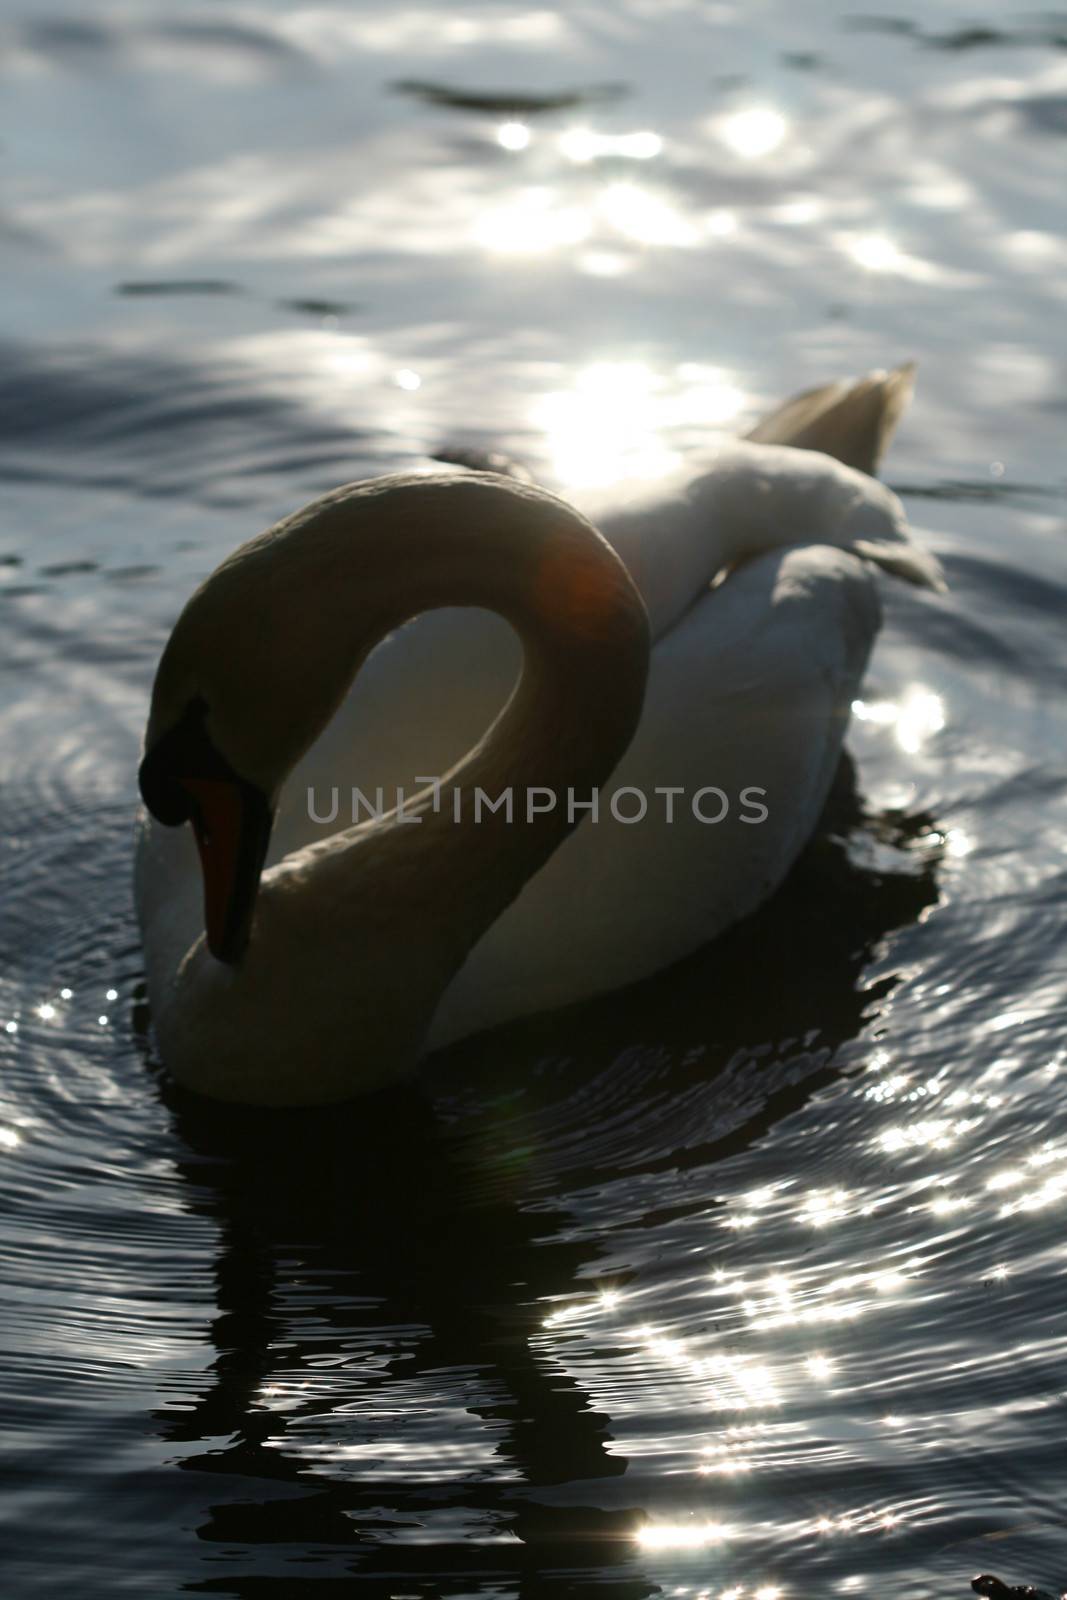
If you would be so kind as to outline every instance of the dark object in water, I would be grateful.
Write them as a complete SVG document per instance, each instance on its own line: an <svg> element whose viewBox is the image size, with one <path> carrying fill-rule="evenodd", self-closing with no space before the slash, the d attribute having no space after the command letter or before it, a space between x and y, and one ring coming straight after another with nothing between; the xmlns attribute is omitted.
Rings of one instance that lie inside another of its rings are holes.
<svg viewBox="0 0 1067 1600"><path fill-rule="evenodd" d="M917 23L883 16L856 16L845 19L844 26L851 31L868 31L910 37L920 46L951 52L960 52L989 47L1005 48L1010 47L1067 49L1067 33L1063 29L1061 19L1053 13L1036 15L1022 26L1014 29L1002 29L979 25L966 25L944 33L924 32Z"/></svg>
<svg viewBox="0 0 1067 1600"><path fill-rule="evenodd" d="M549 94L543 94L527 91L485 91L466 90L430 81L405 79L392 82L390 88L396 92L415 97L427 103L451 109L499 115L520 115L533 116L620 98L629 92L624 85L607 84Z"/></svg>
<svg viewBox="0 0 1067 1600"><path fill-rule="evenodd" d="M445 445L431 455L431 459L449 464L460 466L475 472L493 473L513 478L519 481L534 482L533 474L524 466L500 452L475 447Z"/></svg>
<svg viewBox="0 0 1067 1600"><path fill-rule="evenodd" d="M323 298L300 297L281 300L277 303L280 308L319 317L330 316L340 317L348 314L357 309L352 303Z"/></svg>
<svg viewBox="0 0 1067 1600"><path fill-rule="evenodd" d="M993 1575L982 1574L972 1580L971 1587L974 1592L991 1600L1057 1600L1055 1597L1030 1585L1014 1586L1007 1585ZM1059 1600L1065 1600L1065 1596L1060 1595Z"/></svg>
<svg viewBox="0 0 1067 1600"><path fill-rule="evenodd" d="M231 281L205 278L205 279L128 281L117 284L115 292L125 296L206 295L223 295L238 292L238 286Z"/></svg>

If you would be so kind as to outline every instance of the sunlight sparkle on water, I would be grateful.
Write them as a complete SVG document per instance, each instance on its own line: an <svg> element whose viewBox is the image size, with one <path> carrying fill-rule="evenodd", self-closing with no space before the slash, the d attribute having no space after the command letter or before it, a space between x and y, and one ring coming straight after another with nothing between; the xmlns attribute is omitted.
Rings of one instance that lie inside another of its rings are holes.
<svg viewBox="0 0 1067 1600"><path fill-rule="evenodd" d="M577 265L581 271L591 276L607 278L621 276L630 270L634 263L627 255L605 250L589 250L581 253L577 258Z"/></svg>
<svg viewBox="0 0 1067 1600"><path fill-rule="evenodd" d="M511 151L520 151L528 147L531 137L530 129L525 125L516 121L509 121L499 126L496 133L497 142L505 149Z"/></svg>
<svg viewBox="0 0 1067 1600"><path fill-rule="evenodd" d="M478 225L477 238L486 249L498 254L531 255L543 254L558 248L579 243L589 236L593 220L583 207L561 203L552 189L538 186L522 190L510 201L486 214Z"/></svg>
<svg viewBox="0 0 1067 1600"><path fill-rule="evenodd" d="M764 1299L759 1288L739 1280L727 1284L722 1277L714 1280L725 1284L722 1292L743 1295L740 1304L755 1331L764 1332L786 1327L810 1326L851 1321L863 1315L877 1304L877 1298L906 1289L910 1281L909 1275L896 1268L877 1269L845 1274L822 1286L810 1284L801 1289L790 1288L782 1278L771 1278L763 1287ZM813 1376L826 1377L835 1364L816 1354L808 1364Z"/></svg>
<svg viewBox="0 0 1067 1600"><path fill-rule="evenodd" d="M532 420L546 434L557 478L568 485L606 485L628 476L654 478L665 474L678 464L679 457L666 446L659 436L661 405L657 392L662 385L649 368L640 362L608 362L592 364L577 374L572 390L545 394L534 408Z"/></svg>
<svg viewBox="0 0 1067 1600"><path fill-rule="evenodd" d="M680 363L672 376L656 373L643 362L596 362L576 373L571 389L546 393L535 403L530 420L545 433L557 480L572 487L603 487L627 478L653 480L679 467L682 457L662 436L673 428L724 426L745 406L745 395L720 368L694 363Z"/></svg>
<svg viewBox="0 0 1067 1600"><path fill-rule="evenodd" d="M846 1214L845 1207L847 1196L843 1190L830 1190L811 1193L805 1201L800 1213L801 1218L816 1227L823 1227L841 1219Z"/></svg>
<svg viewBox="0 0 1067 1600"><path fill-rule="evenodd" d="M982 1118L971 1118L955 1120L934 1118L921 1120L899 1127L888 1129L879 1136L878 1143L885 1153L895 1153L908 1149L925 1147L937 1150L947 1150L962 1136L970 1132L980 1124Z"/></svg>
<svg viewBox="0 0 1067 1600"><path fill-rule="evenodd" d="M769 1367L745 1357L721 1354L705 1357L696 1352L684 1341L663 1334L653 1327L646 1325L634 1330L649 1358L673 1369L682 1378L699 1385L702 1402L709 1410L743 1412L759 1407L777 1407L780 1402L774 1375Z"/></svg>
<svg viewBox="0 0 1067 1600"><path fill-rule="evenodd" d="M723 209L710 212L705 219L705 229L711 237L728 237L736 232L738 228L738 222L735 212Z"/></svg>
<svg viewBox="0 0 1067 1600"><path fill-rule="evenodd" d="M373 373L376 363L364 340L350 335L323 334L314 339L304 339L304 365L317 367L327 382L336 379L363 382Z"/></svg>
<svg viewBox="0 0 1067 1600"><path fill-rule="evenodd" d="M758 1424L751 1427L732 1427L725 1430L730 1437L717 1444L703 1447L702 1454L709 1458L696 1469L701 1476L716 1474L727 1475L750 1472L755 1464L747 1453L753 1448L753 1436L761 1431L763 1425Z"/></svg>
<svg viewBox="0 0 1067 1600"><path fill-rule="evenodd" d="M788 130L786 119L777 111L763 107L753 107L726 117L720 125L721 138L734 152L746 159L755 159L769 154L781 144Z"/></svg>
<svg viewBox="0 0 1067 1600"><path fill-rule="evenodd" d="M914 754L921 750L931 737L942 730L946 724L944 703L941 697L920 686L912 686L899 701L868 702L858 699L852 703L852 714L861 722L894 727L898 746L907 753Z"/></svg>
<svg viewBox="0 0 1067 1600"><path fill-rule="evenodd" d="M575 128L563 132L558 139L558 146L562 154L577 164L585 164L604 156L613 156L636 160L649 160L660 154L663 147L663 139L650 129L623 135L603 135L586 128Z"/></svg>
<svg viewBox="0 0 1067 1600"><path fill-rule="evenodd" d="M916 753L930 737L943 729L945 725L944 705L941 697L928 691L914 690L907 696L900 709L897 721L897 741L901 748L908 753Z"/></svg>
<svg viewBox="0 0 1067 1600"><path fill-rule="evenodd" d="M1026 1181L1026 1173L1016 1168L1002 1170L989 1178L986 1183L986 1189L993 1191L1018 1186Z"/></svg>
<svg viewBox="0 0 1067 1600"><path fill-rule="evenodd" d="M585 242L596 232L596 245L613 235L649 247L693 248L713 237L724 237L736 230L736 216L721 209L698 215L686 215L667 194L633 182L618 179L576 204L548 185L533 185L513 192L510 198L488 210L476 223L475 236L480 246L494 254L540 256ZM654 152L649 141L656 136L642 134L628 137L644 141L625 152L635 159L648 159ZM590 161L601 147L579 143L575 134L570 158L579 159L575 151L588 149Z"/></svg>
<svg viewBox="0 0 1067 1600"><path fill-rule="evenodd" d="M1062 1172L1053 1175L1037 1186L1012 1199L1001 1207L999 1214L1003 1217L1013 1216L1019 1213L1041 1209L1062 1199L1067 1195L1067 1172Z"/></svg>
<svg viewBox="0 0 1067 1600"><path fill-rule="evenodd" d="M620 181L609 185L600 197L598 210L611 227L623 236L648 245L691 247L701 242L702 231L696 223L685 216L664 197L635 183Z"/></svg>
<svg viewBox="0 0 1067 1600"><path fill-rule="evenodd" d="M781 204L773 213L775 220L788 226L801 226L816 221L823 213L823 202L814 197L801 197Z"/></svg>
<svg viewBox="0 0 1067 1600"><path fill-rule="evenodd" d="M717 427L731 422L745 406L746 396L743 390L729 381L722 368L689 362L678 365L677 376L687 387L669 408L673 415L670 419L681 425L702 425Z"/></svg>
<svg viewBox="0 0 1067 1600"><path fill-rule="evenodd" d="M700 1524L647 1524L636 1532L637 1542L647 1549L699 1549L720 1541L726 1537L728 1531L720 1524L708 1522Z"/></svg>
<svg viewBox="0 0 1067 1600"><path fill-rule="evenodd" d="M849 253L857 264L871 271L887 271L898 269L904 260L901 252L891 239L882 235L868 235L852 241L848 247Z"/></svg>
<svg viewBox="0 0 1067 1600"><path fill-rule="evenodd" d="M950 1215L957 1211L968 1208L971 1203L966 1196L943 1196L930 1203L929 1208L934 1215Z"/></svg>
<svg viewBox="0 0 1067 1600"><path fill-rule="evenodd" d="M1063 1152L1052 1147L1047 1146L1041 1150L1033 1152L1027 1158L1027 1165L1039 1167L1047 1165L1056 1160L1062 1158Z"/></svg>
<svg viewBox="0 0 1067 1600"><path fill-rule="evenodd" d="M624 1298L621 1291L607 1289L600 1292L595 1301L586 1300L567 1303L549 1314L542 1320L542 1327L551 1328L582 1317L594 1311L608 1312L615 1309Z"/></svg>
<svg viewBox="0 0 1067 1600"><path fill-rule="evenodd" d="M542 1324L545 1328L556 1326L581 1316L586 1312L587 1306L583 1303L564 1306L545 1317Z"/></svg>

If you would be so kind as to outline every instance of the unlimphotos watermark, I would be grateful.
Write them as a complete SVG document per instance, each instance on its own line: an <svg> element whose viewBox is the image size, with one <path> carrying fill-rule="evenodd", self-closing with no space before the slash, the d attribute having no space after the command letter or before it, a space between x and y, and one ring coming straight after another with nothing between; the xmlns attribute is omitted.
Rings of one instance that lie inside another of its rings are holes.
<svg viewBox="0 0 1067 1600"><path fill-rule="evenodd" d="M631 825L651 820L669 825L685 815L702 824L715 826L732 816L746 825L759 825L769 818L764 787L746 786L733 795L712 784L691 791L682 786L656 786L650 793L635 786L622 786L606 792L594 787L588 791L560 790L545 786L507 787L492 795L481 788L445 787L442 778L414 777L418 790L395 789L387 800L385 789L378 787L369 795L356 786L348 791L346 810L352 824L391 818L395 823L420 824L427 814L446 816L457 824L501 819L508 824L532 822L559 811L570 825L585 821L595 824L609 817L618 824ZM314 824L330 827L341 819L342 789L331 785L327 804L314 786L307 787L307 815Z"/></svg>

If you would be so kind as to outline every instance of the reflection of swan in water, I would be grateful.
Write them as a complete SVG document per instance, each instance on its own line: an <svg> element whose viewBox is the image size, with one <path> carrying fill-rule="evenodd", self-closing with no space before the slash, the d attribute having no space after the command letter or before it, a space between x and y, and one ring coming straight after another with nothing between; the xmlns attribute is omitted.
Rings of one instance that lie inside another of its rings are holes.
<svg viewBox="0 0 1067 1600"><path fill-rule="evenodd" d="M388 478L336 492L235 552L192 598L175 627L158 671L140 779L151 812L138 849L138 895L155 1023L165 1061L183 1082L219 1097L273 1104L336 1100L396 1076L422 1050L506 1019L610 990L670 964L753 910L780 882L814 826L835 770L848 712L879 622L870 562L925 586L940 586L938 565L910 542L898 500L863 472L820 452L825 448L872 468L907 395L908 371L798 397L700 473L602 522L623 564L586 521L546 492L505 478L479 475ZM408 814L328 832L307 816L306 791L411 789L414 777L449 771L440 809L424 794ZM606 810L607 795L624 787L664 808L633 827ZM515 672L513 641L497 619L454 608L498 610L523 641L524 673L508 705L477 745ZM599 821L571 833L579 802L613 774ZM520 813L472 812L471 796L511 790ZM353 674L379 639L411 615L437 608L374 655L352 690ZM199 835L205 890L203 907L190 838L157 825L189 819ZM259 883L273 810L288 775L268 869ZM719 826L688 799L714 788ZM555 797L530 821L524 805L533 788ZM467 798L458 824L448 796L453 785ZM684 797L666 823L668 791Z"/></svg>
<svg viewBox="0 0 1067 1600"><path fill-rule="evenodd" d="M617 1284L620 1233L589 1226L582 1200L613 1184L615 1222L642 1222L630 1244L657 1256L688 1218L704 1220L719 1188L718 1162L748 1150L828 1082L870 1016L873 995L860 984L873 947L895 928L913 923L936 896L926 817L892 829L862 818L842 784L825 837L808 850L784 889L753 918L671 976L642 986L632 1007L586 1006L567 1016L565 1071L545 1059L552 1032L541 1022L511 1031L505 1052L486 1041L441 1056L439 1071L350 1106L278 1114L210 1106L164 1082L181 1150L177 1163L189 1205L218 1239L215 1359L207 1372L185 1364L168 1376L155 1422L171 1456L181 1446L183 1518L195 1525L206 1578L217 1580L220 1546L228 1547L227 1583L253 1594L266 1547L276 1562L287 1544L322 1582L378 1579L392 1594L427 1581L435 1593L470 1593L471 1522L493 1526L484 1578L510 1593L557 1595L561 1566L604 1579L622 1569L605 1594L650 1595L633 1539L657 1486L627 1454L597 1389L544 1333L545 1309L562 1296L592 1299L598 1285ZM874 826L887 846L876 871L857 865L845 840ZM630 1372L624 1397L630 1417L656 1397L656 1375ZM741 1080L729 1064L742 1046L758 1054L758 1069ZM709 1004L709 978L723 973L730 1007ZM422 1542L394 1544L392 1533L431 1520ZM711 1032L717 1041L695 1062L691 1046ZM590 1104L610 1112L614 1128L588 1116Z"/></svg>

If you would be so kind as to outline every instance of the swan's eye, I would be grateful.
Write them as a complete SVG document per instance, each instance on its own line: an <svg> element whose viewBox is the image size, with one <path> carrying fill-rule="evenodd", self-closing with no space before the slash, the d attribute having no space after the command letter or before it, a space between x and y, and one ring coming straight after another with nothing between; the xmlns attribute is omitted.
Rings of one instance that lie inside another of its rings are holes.
<svg viewBox="0 0 1067 1600"><path fill-rule="evenodd" d="M197 805L186 786L186 780L200 778L234 778L233 770L212 742L205 726L207 703L199 696L190 702L179 721L156 741L152 749L146 752L139 770L139 788L146 807L157 820L168 826L177 826L193 817Z"/></svg>
<svg viewBox="0 0 1067 1600"><path fill-rule="evenodd" d="M146 757L140 768L139 777L140 792L148 810L156 820L168 826L178 826L192 816L192 803L180 782L167 777L158 770L151 757Z"/></svg>

